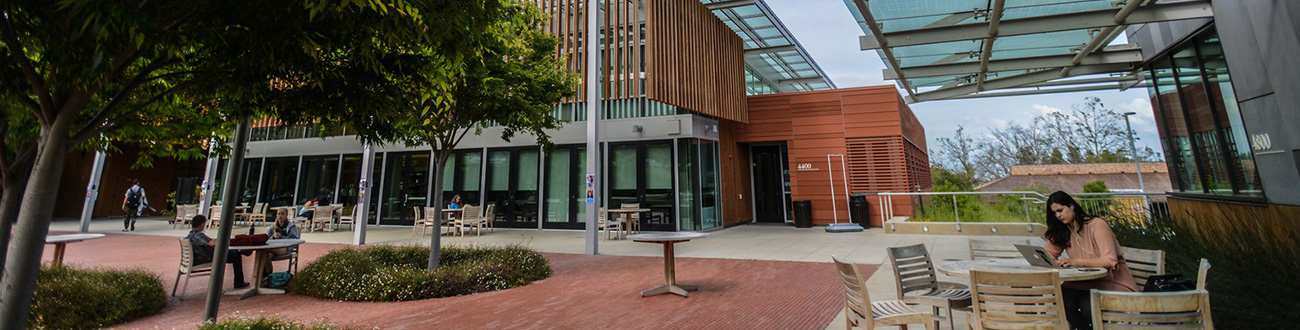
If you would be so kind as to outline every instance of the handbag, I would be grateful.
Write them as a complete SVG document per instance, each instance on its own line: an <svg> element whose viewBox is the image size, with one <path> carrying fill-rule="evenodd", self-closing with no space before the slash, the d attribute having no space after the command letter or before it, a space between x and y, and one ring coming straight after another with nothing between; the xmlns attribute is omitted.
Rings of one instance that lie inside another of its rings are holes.
<svg viewBox="0 0 1300 330"><path fill-rule="evenodd" d="M293 275L288 272L275 272L269 274L262 279L262 287L276 289L283 289L287 287L288 282L292 279Z"/></svg>
<svg viewBox="0 0 1300 330"><path fill-rule="evenodd" d="M1180 274L1167 274L1165 275L1155 275L1148 277L1143 290L1145 292L1161 292L1184 291L1195 290L1195 284L1193 280Z"/></svg>
<svg viewBox="0 0 1300 330"><path fill-rule="evenodd" d="M251 246L266 245L267 241L269 240L269 236L265 234L256 234L252 235L244 234L240 234L231 239L230 245L235 246Z"/></svg>

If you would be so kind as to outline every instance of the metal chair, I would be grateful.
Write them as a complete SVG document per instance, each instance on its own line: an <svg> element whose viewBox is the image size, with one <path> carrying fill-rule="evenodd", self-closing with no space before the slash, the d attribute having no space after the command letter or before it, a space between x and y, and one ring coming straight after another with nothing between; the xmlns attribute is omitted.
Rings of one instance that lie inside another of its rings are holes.
<svg viewBox="0 0 1300 330"><path fill-rule="evenodd" d="M1093 328L1097 330L1116 329L1214 329L1212 320L1208 291L1202 290L1167 292L1123 292L1103 291L1092 289L1091 298Z"/></svg>
<svg viewBox="0 0 1300 330"><path fill-rule="evenodd" d="M1067 330L1069 326L1065 313L1060 285L1060 277L1057 270L1018 272L1007 272L985 271L976 269L971 270L973 319L972 328L977 329L1052 329Z"/></svg>
<svg viewBox="0 0 1300 330"><path fill-rule="evenodd" d="M187 288L189 279L193 277L210 276L213 269L212 263L194 264L193 252L193 248L190 241L185 238L179 238L179 242L181 247L181 258L176 279L173 288L172 296L176 296L177 290L177 286L180 282L181 275L185 275L185 282L181 289L183 291ZM183 296L178 299L184 300Z"/></svg>
<svg viewBox="0 0 1300 330"><path fill-rule="evenodd" d="M940 320L947 320L950 329L955 329L952 315L954 310L971 313L971 293L968 286L956 283L938 281L931 258L923 243L914 245L888 248L889 255L896 281L897 294L905 303L929 306L933 309L933 315L936 329Z"/></svg>
<svg viewBox="0 0 1300 330"><path fill-rule="evenodd" d="M845 294L845 305L846 329L852 329L855 325L867 330L872 330L879 326L898 325L905 329L907 324L922 324L928 330L934 330L935 326L930 313L916 311L902 301L897 300L887 301L872 301L865 283L866 279L861 274L854 265L842 261L836 257L831 256L839 273Z"/></svg>
<svg viewBox="0 0 1300 330"><path fill-rule="evenodd" d="M1139 290L1144 287L1150 276L1161 275L1165 274L1165 253L1161 250L1151 250L1126 247L1121 247L1124 259L1126 262Z"/></svg>

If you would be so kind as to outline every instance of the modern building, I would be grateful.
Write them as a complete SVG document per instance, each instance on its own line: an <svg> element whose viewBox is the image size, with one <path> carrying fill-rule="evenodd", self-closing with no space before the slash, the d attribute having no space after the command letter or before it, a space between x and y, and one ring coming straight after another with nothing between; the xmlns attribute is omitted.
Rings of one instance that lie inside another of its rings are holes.
<svg viewBox="0 0 1300 330"><path fill-rule="evenodd" d="M1279 0L1237 1L1216 0L1166 1L1127 0L963 1L853 0L845 2L862 24L862 49L875 49L888 66L888 73L906 91L909 102L1108 89L1145 88L1150 93L1170 175L1169 206L1173 214L1203 221L1234 215L1243 220L1225 222L1284 229L1266 231L1280 235L1295 232L1294 219L1300 215L1300 137L1300 87L1289 79L1300 75L1300 63L1293 56L1300 52L1300 2ZM1123 33L1127 44L1114 42Z"/></svg>
<svg viewBox="0 0 1300 330"><path fill-rule="evenodd" d="M791 200L813 199L815 223L847 222L849 192L928 188L924 131L894 88L887 86L838 90L763 1L626 0L604 2L600 41L602 51L600 128L603 205L616 208L632 202L652 211L642 221L643 229L656 231L705 230L758 221L783 223L792 220ZM368 191L370 224L410 225L415 208L428 205L433 189L442 189L447 198L458 194L466 205L497 204L497 228L584 229L586 130L585 86L577 86L578 95L556 106L553 115L569 122L548 134L555 147L544 151L531 136L517 136L508 142L501 139L499 127L465 138L444 170L447 175L443 187L432 187L431 148L390 144L374 146L375 158ZM254 122L244 168L245 188L238 200L275 206L301 204L313 198L350 207L359 199L364 144L346 131L322 133L313 126L283 127L272 118ZM581 0L534 1L552 19L543 27L561 40L556 54L564 59L566 68L586 78L586 11ZM123 171L130 156L110 157L104 182L124 181L130 175L144 176L149 192L194 191L205 173L200 162L176 162L176 169L141 175L142 171ZM107 187L95 210L98 216L115 214L115 191ZM74 216L84 179L68 186L65 216ZM179 204L198 202L197 194L177 194ZM827 167L827 154L844 155L847 177L837 158ZM89 164L69 170L77 174L89 172ZM224 160L214 173L224 173Z"/></svg>

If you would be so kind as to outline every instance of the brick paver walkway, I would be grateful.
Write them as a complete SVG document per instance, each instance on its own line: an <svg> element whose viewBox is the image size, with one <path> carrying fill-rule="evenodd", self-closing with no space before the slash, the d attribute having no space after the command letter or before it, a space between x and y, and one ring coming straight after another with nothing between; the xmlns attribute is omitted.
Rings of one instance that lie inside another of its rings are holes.
<svg viewBox="0 0 1300 330"><path fill-rule="evenodd" d="M641 298L639 292L663 282L662 258L547 253L555 272L552 278L514 289L466 296L393 303L362 303L329 301L291 294L259 296L244 300L223 296L221 308L222 317L237 313L241 315L278 314L291 319L312 322L324 319L334 323L388 329L602 329L824 329L842 306L842 293L832 264L824 263L695 258L677 258L678 282L701 286L689 299L670 295ZM109 234L106 238L69 245L65 261L70 266L89 267L140 268L158 274L170 294L180 251L175 237ZM172 297L162 313L114 328L193 328L200 317L208 278L192 279L182 301ZM328 251L347 245L308 243L301 249L303 266ZM875 272L877 265L862 265L862 271ZM225 289L232 283L227 275Z"/></svg>

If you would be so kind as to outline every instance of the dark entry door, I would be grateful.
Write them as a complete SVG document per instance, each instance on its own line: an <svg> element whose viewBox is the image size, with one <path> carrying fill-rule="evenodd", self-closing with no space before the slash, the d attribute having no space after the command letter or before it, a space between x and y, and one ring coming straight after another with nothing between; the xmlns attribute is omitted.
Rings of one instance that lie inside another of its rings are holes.
<svg viewBox="0 0 1300 330"><path fill-rule="evenodd" d="M620 208L625 204L637 204L641 208L651 210L640 219L642 229L648 231L676 231L675 202L676 196L673 192L674 175L673 170L674 159L672 151L672 141L649 141L645 142L613 143L609 146L607 208Z"/></svg>
<svg viewBox="0 0 1300 330"><path fill-rule="evenodd" d="M783 158L781 154L780 146L774 145L770 146L751 146L753 183L754 187L755 218L757 222L785 223L785 211L783 206L784 198L782 169L783 171Z"/></svg>
<svg viewBox="0 0 1300 330"><path fill-rule="evenodd" d="M504 227L521 228L538 228L539 194L539 160L540 150L536 147L521 147L523 148L490 149L487 154L487 187L485 203L495 204L495 225Z"/></svg>

